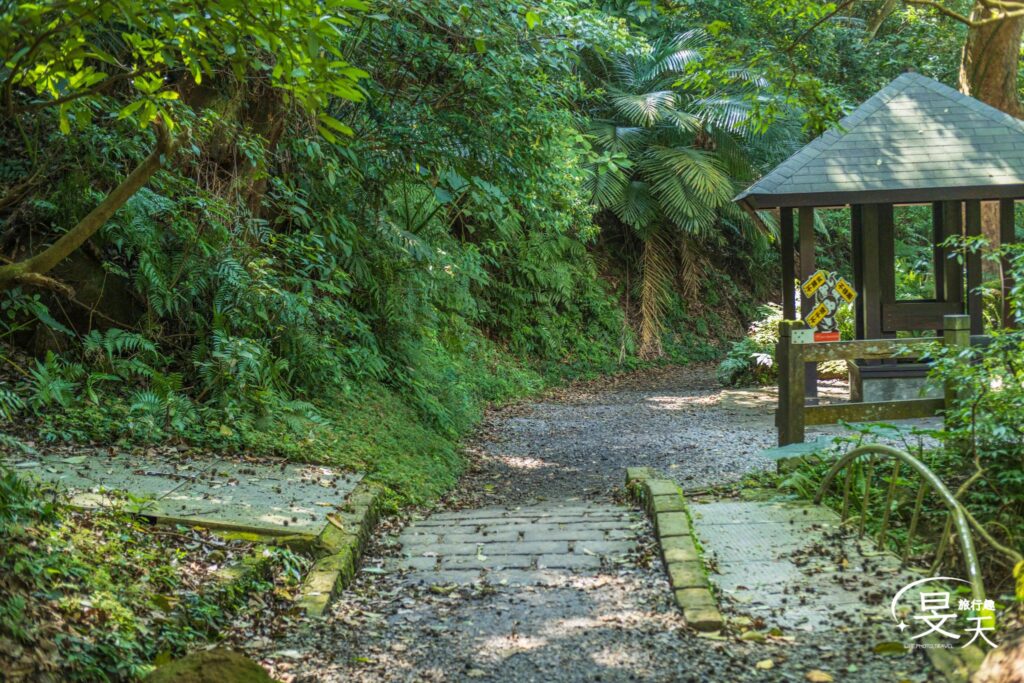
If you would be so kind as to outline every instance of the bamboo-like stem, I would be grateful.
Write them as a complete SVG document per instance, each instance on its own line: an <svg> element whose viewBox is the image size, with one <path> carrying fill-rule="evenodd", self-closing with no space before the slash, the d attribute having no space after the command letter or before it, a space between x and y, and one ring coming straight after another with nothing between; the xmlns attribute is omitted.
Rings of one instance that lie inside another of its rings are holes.
<svg viewBox="0 0 1024 683"><path fill-rule="evenodd" d="M908 562L910 554L912 551L912 544L918 525L924 497L927 487L923 480L918 488L911 520L909 527L901 564L902 567Z"/></svg>
<svg viewBox="0 0 1024 683"><path fill-rule="evenodd" d="M894 462L893 469L883 512L883 516L877 543L883 551L887 548L885 540L887 531L893 502L900 471L901 461L897 459Z"/></svg>
<svg viewBox="0 0 1024 683"><path fill-rule="evenodd" d="M873 474L875 455L872 453L869 457L868 461L864 469L864 491L862 500L861 511L858 534L861 539L864 535L870 501L871 483Z"/></svg>

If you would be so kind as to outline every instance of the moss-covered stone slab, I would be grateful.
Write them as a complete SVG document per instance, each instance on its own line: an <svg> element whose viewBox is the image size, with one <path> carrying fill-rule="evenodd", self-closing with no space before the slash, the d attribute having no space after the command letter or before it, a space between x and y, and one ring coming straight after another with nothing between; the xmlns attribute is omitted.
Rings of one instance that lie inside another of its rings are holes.
<svg viewBox="0 0 1024 683"><path fill-rule="evenodd" d="M657 474L651 467L626 467L626 480L627 484L648 479L656 478Z"/></svg>
<svg viewBox="0 0 1024 683"><path fill-rule="evenodd" d="M718 632L722 627L723 621L710 587L699 549L694 539L686 501L678 487L672 481L656 478L634 479L629 489L634 498L643 503L654 521L655 529L669 581L673 589L673 598L683 613L688 625L699 632Z"/></svg>
<svg viewBox="0 0 1024 683"><path fill-rule="evenodd" d="M844 629L851 623L867 624L887 613L886 607L870 602L865 595L890 596L920 576L900 568L899 558L875 551L873 543L859 540L856 533L842 532L835 512L808 503L724 500L693 504L691 509L695 532L704 551L716 559L716 572L709 576L728 613L761 618L774 627L820 631ZM840 555L849 569L838 563ZM898 632L890 632L893 640L897 640ZM799 601L793 596L807 596Z"/></svg>
<svg viewBox="0 0 1024 683"><path fill-rule="evenodd" d="M679 487L671 480L663 479L653 479L646 482L649 495L653 497L664 496L679 496Z"/></svg>
<svg viewBox="0 0 1024 683"><path fill-rule="evenodd" d="M223 649L215 649L195 653L157 668L144 679L144 683L276 683L260 665L238 653Z"/></svg>
<svg viewBox="0 0 1024 683"><path fill-rule="evenodd" d="M701 588L707 586L707 581L702 562L698 561L687 561L685 562L674 562L666 564L666 570L669 576L670 583L674 589L693 588Z"/></svg>
<svg viewBox="0 0 1024 683"><path fill-rule="evenodd" d="M683 609L717 608L717 604L715 599L709 588L706 586L699 586L675 589L673 593L674 598L678 606Z"/></svg>
<svg viewBox="0 0 1024 683"><path fill-rule="evenodd" d="M326 526L328 516L355 488L363 476L320 465L266 461L249 462L224 458L145 455L82 449L82 455L69 458L51 453L32 454L11 464L21 472L68 489L73 504L87 509L112 505L111 492L122 491L142 500L139 512L162 522L277 536L316 535Z"/></svg>
<svg viewBox="0 0 1024 683"><path fill-rule="evenodd" d="M683 499L678 493L671 495L659 495L651 497L651 506L656 514L666 512L683 512L687 509Z"/></svg>
<svg viewBox="0 0 1024 683"><path fill-rule="evenodd" d="M724 621L720 611L714 606L709 607L683 608L684 617L688 625L698 631L703 632L716 632L722 629Z"/></svg>
<svg viewBox="0 0 1024 683"><path fill-rule="evenodd" d="M304 579L296 604L310 617L321 617L334 595L350 583L353 578L380 512L380 493L378 487L361 482L348 498L344 507L329 518L329 523L317 539L317 549L322 555L314 564Z"/></svg>
<svg viewBox="0 0 1024 683"><path fill-rule="evenodd" d="M655 514L655 525L657 533L659 537L683 536L690 536L691 532L691 528L689 518L685 512L667 512Z"/></svg>
<svg viewBox="0 0 1024 683"><path fill-rule="evenodd" d="M660 541L663 559L666 565L679 562L695 562L700 561L700 556L692 537L688 536L665 537Z"/></svg>

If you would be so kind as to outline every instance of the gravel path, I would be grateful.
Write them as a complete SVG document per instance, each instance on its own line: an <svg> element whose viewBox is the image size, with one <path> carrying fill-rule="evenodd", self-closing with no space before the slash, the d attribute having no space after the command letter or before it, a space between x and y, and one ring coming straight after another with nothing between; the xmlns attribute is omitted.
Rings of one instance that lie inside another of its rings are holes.
<svg viewBox="0 0 1024 683"><path fill-rule="evenodd" d="M685 368L658 369L553 392L540 402L509 407L491 414L472 449L485 473L503 483L486 497L496 502L525 501L574 495L600 497L622 486L625 466L650 466L666 472L688 490L735 481L770 464L750 456L775 444L775 433L766 427L766 408L773 400L771 393L720 389L714 377L714 366L698 365Z"/></svg>
<svg viewBox="0 0 1024 683"><path fill-rule="evenodd" d="M632 525L632 548L625 556L562 574L560 579L540 586L490 580L436 584L417 575L403 555L399 537L412 521L405 537L431 531L431 517L417 527L415 520L389 520L377 532L359 577L331 608L328 618L261 644L237 643L285 682L339 681L493 681L497 682L654 681L805 681L813 668L835 672L836 682L926 681L923 655L892 657L871 654L877 635L856 625L842 631L777 633L763 642L742 641L731 632L712 640L689 631L673 602L647 522ZM514 516L519 505L598 505L627 510L620 493L626 465L658 467L690 490L735 480L770 465L750 458L752 453L774 444L770 395L752 391L724 391L716 386L711 366L656 370L559 391L534 404L506 408L490 414L470 451L473 463L461 484L444 503L449 510L504 509Z"/></svg>

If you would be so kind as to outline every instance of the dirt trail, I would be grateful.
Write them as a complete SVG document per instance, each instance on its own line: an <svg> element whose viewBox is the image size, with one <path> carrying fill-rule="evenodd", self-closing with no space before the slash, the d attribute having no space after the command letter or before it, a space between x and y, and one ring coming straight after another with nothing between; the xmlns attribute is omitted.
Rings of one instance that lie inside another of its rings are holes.
<svg viewBox="0 0 1024 683"><path fill-rule="evenodd" d="M812 668L833 671L836 681L927 681L923 655L887 656L871 654L873 632L854 625L840 631L784 633L791 641L749 642L726 635L715 641L689 631L674 604L647 523L620 497L625 466L656 466L689 490L741 479L746 473L771 466L751 455L773 444L770 394L728 391L716 387L710 366L654 370L614 381L561 390L536 403L502 409L490 414L470 451L474 463L456 491L445 501L448 512L420 520L390 521L377 532L359 577L330 610L326 620L268 645L242 647L265 662L282 681L701 681L804 681ZM538 545L531 529L557 529Z"/></svg>

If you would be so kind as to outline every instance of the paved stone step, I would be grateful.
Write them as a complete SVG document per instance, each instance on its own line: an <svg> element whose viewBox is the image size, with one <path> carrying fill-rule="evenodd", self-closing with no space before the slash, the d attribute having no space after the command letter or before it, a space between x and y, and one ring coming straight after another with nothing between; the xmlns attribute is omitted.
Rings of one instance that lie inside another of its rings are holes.
<svg viewBox="0 0 1024 683"><path fill-rule="evenodd" d="M390 569L409 572L409 581L436 583L463 583L481 580L528 585L549 583L553 580L563 581L575 572L599 572L603 562L626 555L635 547L638 531L645 523L640 515L624 507L601 505L552 505L523 508L492 508L443 513L413 523L399 535L403 557L388 565Z"/></svg>

